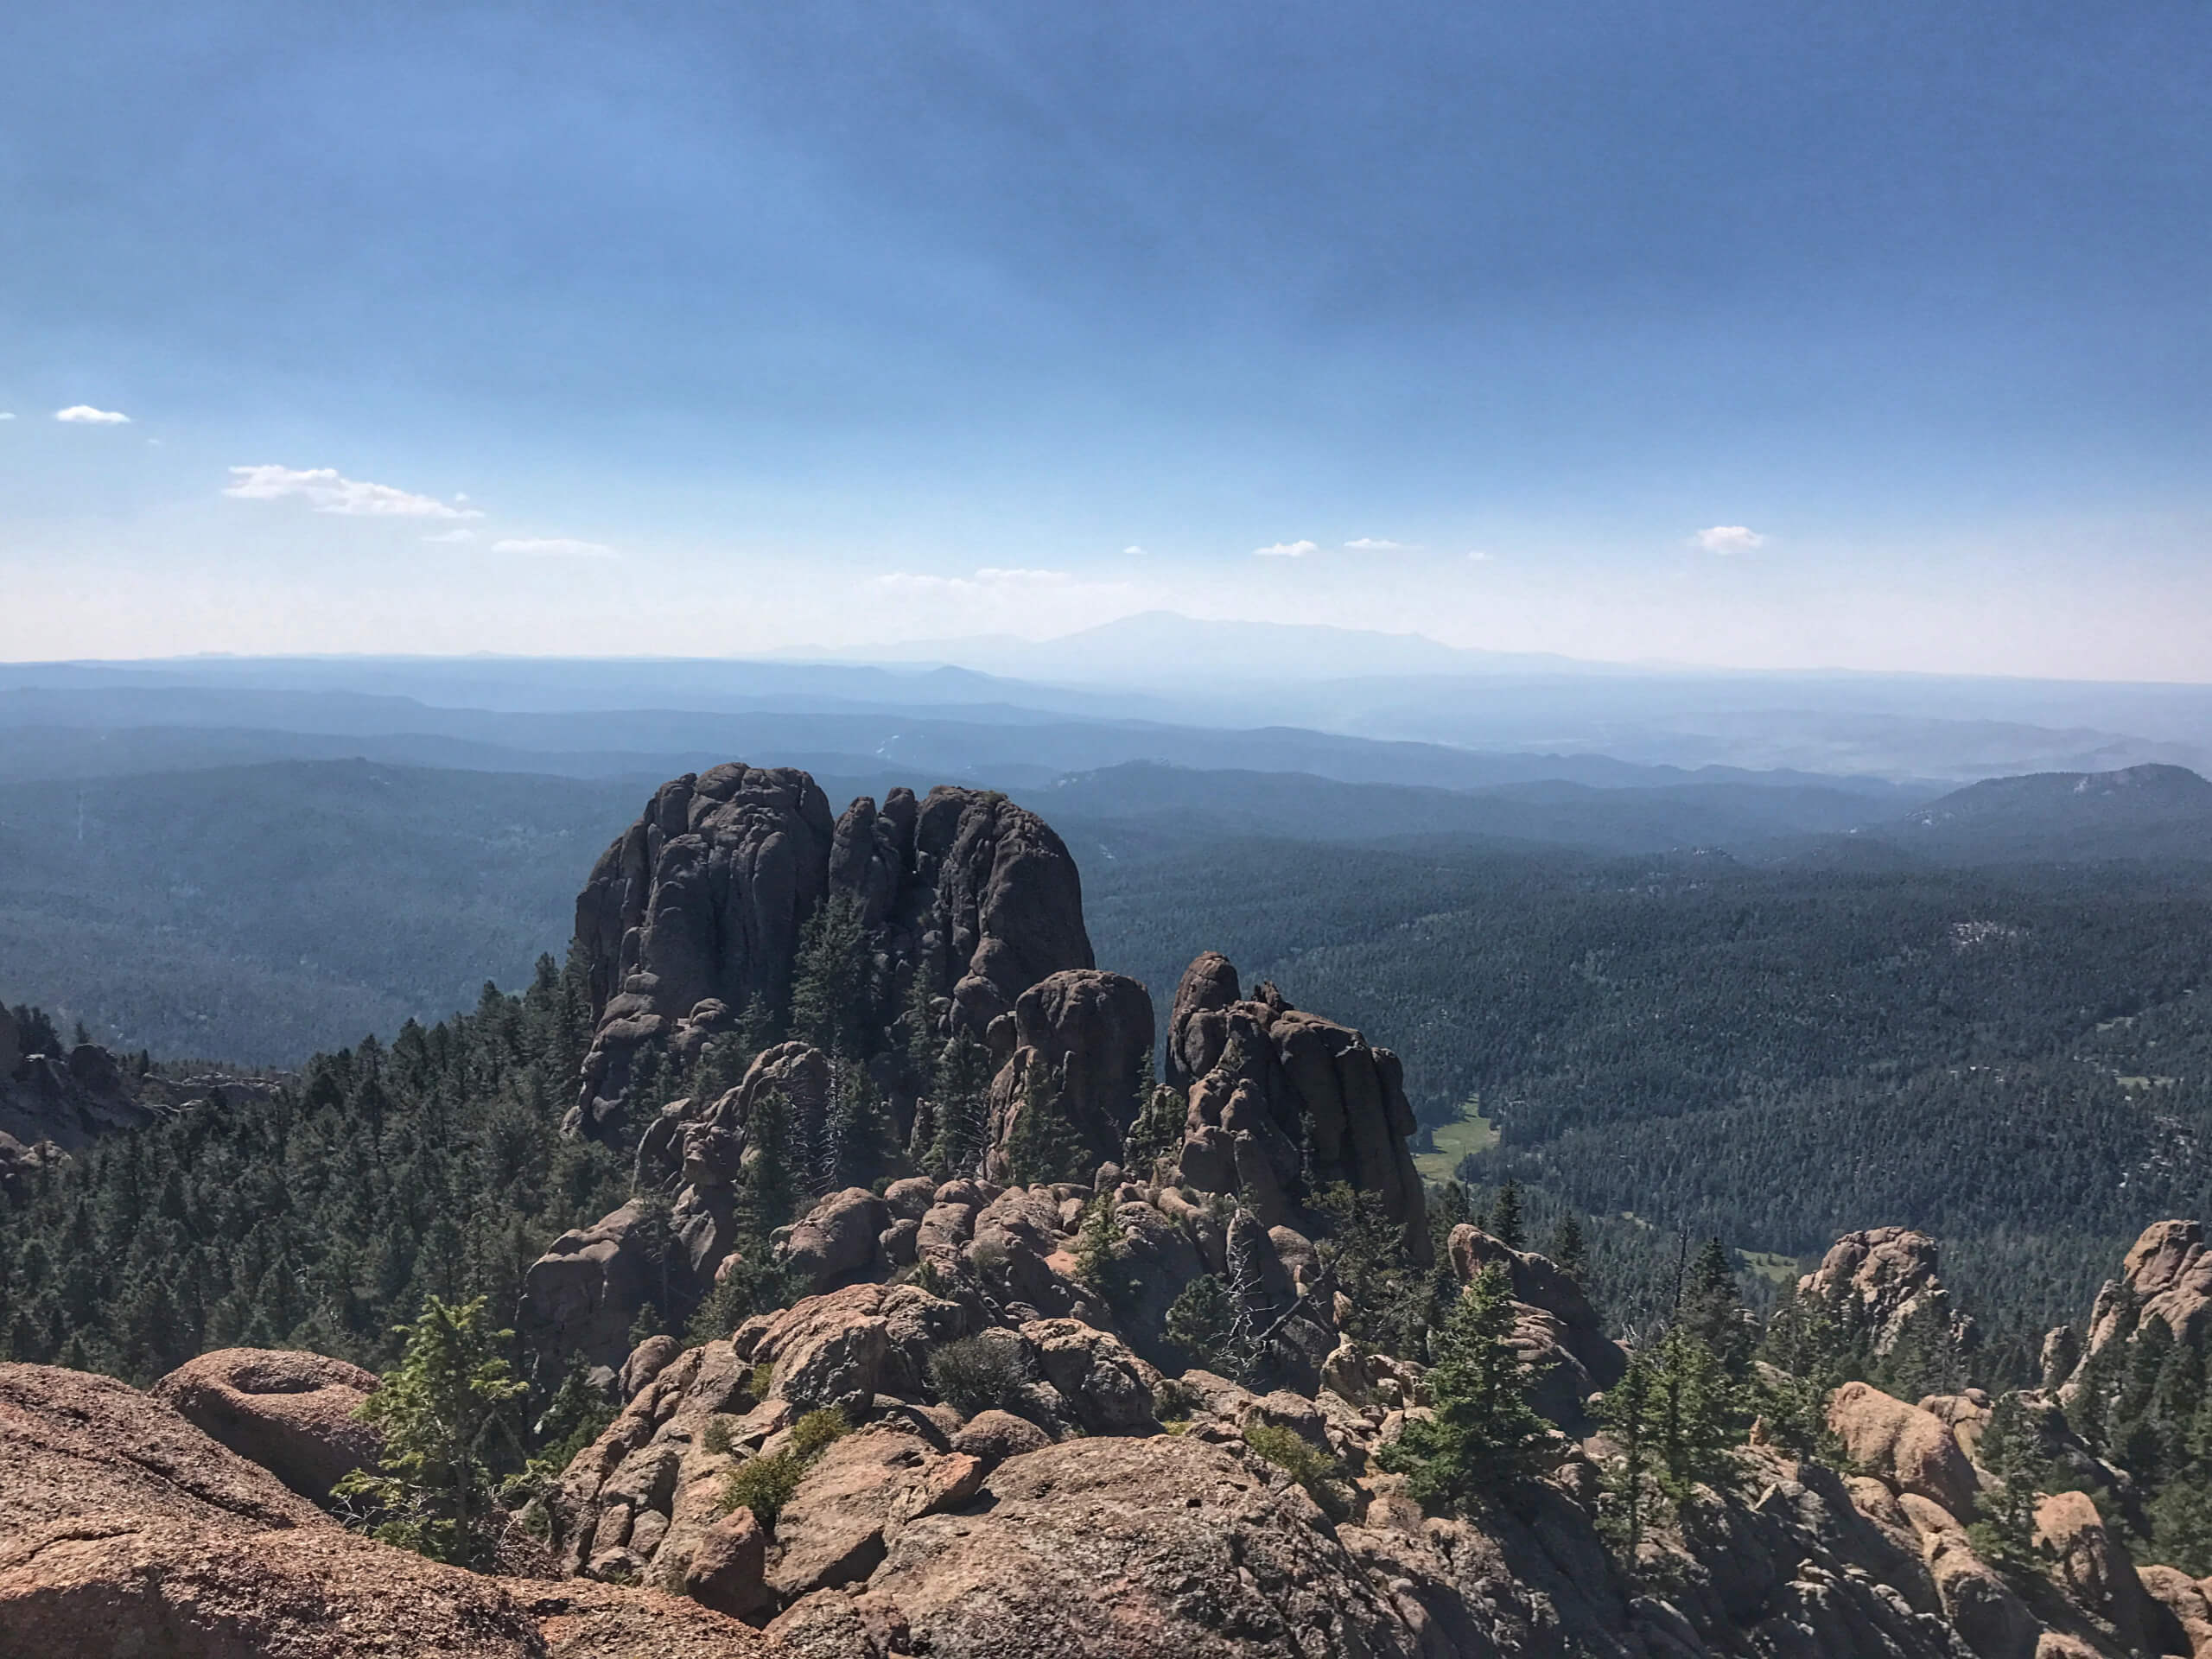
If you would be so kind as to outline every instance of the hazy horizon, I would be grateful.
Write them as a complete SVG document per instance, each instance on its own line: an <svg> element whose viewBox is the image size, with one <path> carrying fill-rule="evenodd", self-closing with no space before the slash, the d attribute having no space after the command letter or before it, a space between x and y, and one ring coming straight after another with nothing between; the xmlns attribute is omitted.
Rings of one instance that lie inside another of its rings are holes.
<svg viewBox="0 0 2212 1659"><path fill-rule="evenodd" d="M228 653L834 654L1004 632L1037 639L1145 611L1415 632L1453 646L1612 662L2198 683L2212 677L2212 475L2208 475L2212 118L2196 81L2212 14L2169 0L2127 10L1877 4L1815 18L1715 0L1659 14L1592 2L1530 14L1427 6L1044 12L950 4L909 10L391 6L344 18L230 0L23 16L0 69L0 207L16 233L0 297L0 658Z"/></svg>

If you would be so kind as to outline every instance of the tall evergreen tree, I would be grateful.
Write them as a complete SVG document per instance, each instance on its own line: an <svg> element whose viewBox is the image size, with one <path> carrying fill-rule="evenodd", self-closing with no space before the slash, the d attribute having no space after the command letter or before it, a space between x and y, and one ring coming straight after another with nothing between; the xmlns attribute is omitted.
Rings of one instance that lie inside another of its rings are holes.
<svg viewBox="0 0 2212 1659"><path fill-rule="evenodd" d="M1498 1192L1488 1216L1484 1230L1501 1243L1516 1250L1522 1248L1525 1235L1522 1198L1517 1184L1510 1179Z"/></svg>
<svg viewBox="0 0 2212 1659"><path fill-rule="evenodd" d="M1399 1439L1383 1449L1382 1467L1408 1475L1409 1491L1423 1503L1465 1514L1541 1465L1551 1455L1557 1434L1529 1402L1535 1379L1511 1341L1515 1321L1509 1280L1503 1268L1492 1263L1479 1273L1457 1301L1439 1335L1435 1363L1427 1378L1434 1418L1408 1421Z"/></svg>
<svg viewBox="0 0 2212 1659"><path fill-rule="evenodd" d="M378 1427L384 1441L378 1474L358 1470L340 1483L334 1496L359 1506L374 1536L440 1560L467 1566L483 1560L496 1541L490 1529L494 1482L491 1459L504 1448L518 1465L521 1444L514 1414L528 1385L512 1377L499 1350L514 1333L493 1331L480 1296L456 1307L432 1298L417 1320L399 1329L405 1344L402 1358L361 1407L361 1416Z"/></svg>

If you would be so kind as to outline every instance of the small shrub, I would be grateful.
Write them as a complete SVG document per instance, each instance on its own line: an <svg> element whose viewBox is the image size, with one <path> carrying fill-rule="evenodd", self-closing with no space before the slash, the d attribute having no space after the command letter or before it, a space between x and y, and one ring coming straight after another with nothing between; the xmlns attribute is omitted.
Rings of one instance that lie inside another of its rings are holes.
<svg viewBox="0 0 2212 1659"><path fill-rule="evenodd" d="M1155 1417L1165 1425L1188 1421L1201 1405L1201 1397L1196 1390L1179 1378L1166 1378L1154 1389L1154 1409Z"/></svg>
<svg viewBox="0 0 2212 1659"><path fill-rule="evenodd" d="M791 1452L810 1465L827 1446L849 1432L849 1427L842 1412L835 1408L825 1408L804 1414L793 1426L791 1432Z"/></svg>
<svg viewBox="0 0 2212 1659"><path fill-rule="evenodd" d="M773 1384L774 1366L772 1361L762 1361L753 1366L749 1378L748 1389L756 1402L765 1402L771 1394Z"/></svg>
<svg viewBox="0 0 2212 1659"><path fill-rule="evenodd" d="M981 1273L988 1275L1001 1272L1007 1265L1008 1255L1005 1247L995 1239L976 1241L969 1245L967 1254L970 1263Z"/></svg>
<svg viewBox="0 0 2212 1659"><path fill-rule="evenodd" d="M718 1414L709 1418L702 1435L702 1446L709 1453L714 1455L728 1455L733 1446L733 1433L732 1420L728 1416Z"/></svg>
<svg viewBox="0 0 2212 1659"><path fill-rule="evenodd" d="M927 1364L931 1383L941 1400L968 1418L990 1408L1002 1408L1018 1398L1030 1380L1027 1367L1018 1345L971 1337L947 1344L932 1353Z"/></svg>
<svg viewBox="0 0 2212 1659"><path fill-rule="evenodd" d="M1289 1475L1332 1519L1343 1519L1350 1510L1336 1484L1342 1475L1338 1464L1286 1427L1255 1421L1243 1430L1244 1441L1254 1452Z"/></svg>
<svg viewBox="0 0 2212 1659"><path fill-rule="evenodd" d="M752 1459L732 1469L725 1483L721 1506L727 1512L741 1508L749 1509L763 1528L772 1530L781 1509L794 1494L806 1470L806 1461L788 1450L773 1455Z"/></svg>

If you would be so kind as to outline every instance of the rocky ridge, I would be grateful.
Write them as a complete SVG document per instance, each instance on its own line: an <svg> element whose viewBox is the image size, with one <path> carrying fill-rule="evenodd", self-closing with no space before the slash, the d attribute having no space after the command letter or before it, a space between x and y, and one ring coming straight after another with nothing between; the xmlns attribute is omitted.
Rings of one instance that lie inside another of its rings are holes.
<svg viewBox="0 0 2212 1659"><path fill-rule="evenodd" d="M1315 1386L1247 1387L1200 1370L1170 1376L1110 1328L1113 1313L1071 1283L1071 1313L984 1307L888 1272L748 1321L728 1340L646 1354L626 1370L626 1408L563 1479L551 1520L565 1570L688 1594L741 1615L793 1652L883 1659L903 1655L1367 1655L1836 1656L1838 1659L2062 1659L2062 1656L2212 1652L2206 1587L2169 1568L2138 1567L2086 1493L2044 1500L2036 1519L2050 1577L2030 1595L1982 1557L1967 1529L1998 1482L1972 1455L1990 1402L1977 1391L1908 1403L1858 1382L1836 1392L1827 1413L1853 1475L1753 1443L1730 1491L1700 1491L1675 1529L1647 1536L1630 1577L1599 1532L1595 1504L1610 1442L1561 1440L1555 1473L1507 1492L1478 1520L1425 1516L1376 1456L1427 1400L1421 1367L1336 1347ZM1461 1278L1494 1262L1513 1280L1520 1340L1567 1331L1546 1357L1583 1389L1624 1363L1556 1265L1461 1226L1448 1252ZM1076 1240L1047 1219L1078 1196L961 1183L928 1196L934 1260L1020 1236L1047 1276ZM725 1507L732 1470L789 1452L801 1416L833 1408L856 1427L819 1458L770 1520ZM939 1396L930 1361L950 1344L995 1344L1013 1382L997 1403L964 1411ZM1294 1433L1338 1472L1326 1492L1300 1485L1246 1438L1260 1426ZM1139 1197L1124 1185L1121 1213L1144 1208L1203 1250L1197 1219L1165 1191ZM1133 1215L1122 1237L1145 1239L1147 1224Z"/></svg>
<svg viewBox="0 0 2212 1659"><path fill-rule="evenodd" d="M779 1012L787 1006L803 929L833 896L851 903L885 995L885 1024L910 1006L918 976L940 1035L981 1039L1024 991L1054 971L1094 965L1082 918L1079 874L1062 842L1040 818L993 792L941 786L919 801L909 790L893 790L881 804L861 797L834 819L820 787L803 771L730 764L663 785L639 818L600 859L577 901L575 937L586 965L594 1030L575 1122L586 1134L614 1135L639 1052L662 1043L687 1058L716 1034L734 1028L752 1005Z"/></svg>
<svg viewBox="0 0 2212 1659"><path fill-rule="evenodd" d="M356 1656L435 1653L461 1659L615 1659L646 1650L691 1659L742 1659L774 1649L746 1625L690 1602L597 1582L500 1580L445 1567L358 1535L285 1487L269 1471L220 1445L158 1399L106 1378L48 1367L0 1364L0 1499L10 1522L0 1544L0 1659L356 1659Z"/></svg>

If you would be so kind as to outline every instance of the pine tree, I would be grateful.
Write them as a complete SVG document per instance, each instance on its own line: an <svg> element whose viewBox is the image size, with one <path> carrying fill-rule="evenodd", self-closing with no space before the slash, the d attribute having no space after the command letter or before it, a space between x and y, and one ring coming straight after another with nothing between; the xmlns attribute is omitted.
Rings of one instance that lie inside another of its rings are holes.
<svg viewBox="0 0 2212 1659"><path fill-rule="evenodd" d="M1163 1327L1166 1337L1185 1354L1196 1367L1240 1382L1255 1375L1255 1353L1243 1340L1240 1311L1229 1285L1218 1275L1205 1274L1191 1280L1166 1310Z"/></svg>
<svg viewBox="0 0 2212 1659"><path fill-rule="evenodd" d="M762 1242L796 1216L803 1189L798 1164L799 1156L788 1102L780 1088L768 1087L758 1090L746 1128L746 1139L735 1205L737 1231Z"/></svg>
<svg viewBox="0 0 2212 1659"><path fill-rule="evenodd" d="M832 1186L866 1185L895 1164L897 1153L889 1115L866 1065L853 1064L844 1065L827 1119Z"/></svg>
<svg viewBox="0 0 2212 1659"><path fill-rule="evenodd" d="M929 1161L950 1177L977 1173L990 1144L988 1090L991 1077L988 1052L964 1033L956 1035L946 1046L938 1062L933 1091L938 1125Z"/></svg>
<svg viewBox="0 0 2212 1659"><path fill-rule="evenodd" d="M403 1357L359 1410L383 1432L382 1473L355 1471L339 1484L333 1496L363 1507L373 1535L438 1560L464 1565L484 1560L494 1541L490 1529L493 1482L490 1443L504 1435L510 1448L519 1447L511 1419L528 1385L512 1377L507 1361L496 1351L514 1332L490 1330L484 1297L455 1306L431 1298L418 1319L398 1329L405 1344Z"/></svg>
<svg viewBox="0 0 2212 1659"><path fill-rule="evenodd" d="M1597 1414L1622 1450L1605 1472L1605 1519L1607 1530L1624 1544L1632 1559L1640 1543L1653 1487L1650 1433L1655 1390L1653 1367L1648 1357L1636 1353L1621 1379L1602 1396Z"/></svg>
<svg viewBox="0 0 2212 1659"><path fill-rule="evenodd" d="M1025 1080L1023 1096L1003 1148L1011 1179L1020 1185L1083 1180L1090 1174L1090 1151L1058 1105L1065 1076L1039 1061L1031 1064Z"/></svg>
<svg viewBox="0 0 2212 1659"><path fill-rule="evenodd" d="M1749 1371L1753 1344L1753 1330L1746 1317L1728 1251L1717 1237L1704 1244L1690 1269L1676 1321L1690 1336L1703 1344L1729 1376L1740 1378Z"/></svg>
<svg viewBox="0 0 2212 1659"><path fill-rule="evenodd" d="M848 891L834 891L804 924L794 965L791 1002L792 1034L830 1054L856 1060L868 1058L878 1046L879 1022L874 1018L876 991L872 957L868 950L857 903Z"/></svg>
<svg viewBox="0 0 2212 1659"><path fill-rule="evenodd" d="M1384 1469L1408 1475L1408 1491L1423 1503L1464 1514L1518 1478L1541 1467L1549 1455L1556 1433L1529 1402L1535 1378L1510 1341L1515 1325L1510 1281L1503 1268L1494 1263L1484 1268L1459 1297L1438 1338L1436 1363L1427 1376L1434 1419L1408 1421L1398 1440L1384 1448L1381 1460Z"/></svg>
<svg viewBox="0 0 2212 1659"><path fill-rule="evenodd" d="M1545 1253L1559 1268L1579 1284L1586 1283L1588 1275L1589 1262L1586 1244L1581 1226L1573 1213L1563 1213L1554 1228Z"/></svg>
<svg viewBox="0 0 2212 1659"><path fill-rule="evenodd" d="M2054 1467L2044 1451L2039 1428L2017 1391L2008 1391L1995 1400L1976 1448L1976 1460L1998 1480L1995 1490L1984 1491L1980 1502L1980 1517L1969 1529L1978 1551L1993 1565L2012 1574L2032 1569L2034 1519L2039 1497L2054 1484Z"/></svg>
<svg viewBox="0 0 2212 1659"><path fill-rule="evenodd" d="M1522 1247L1524 1233L1522 1198L1517 1184L1509 1179L1498 1192L1484 1230L1509 1248L1517 1250Z"/></svg>
<svg viewBox="0 0 2212 1659"><path fill-rule="evenodd" d="M1750 1416L1744 1395L1726 1371L1720 1357L1697 1334L1679 1322L1667 1332L1658 1347L1654 1395L1654 1438L1660 1490L1677 1505L1687 1500L1696 1485L1718 1484L1735 1471L1734 1449L1743 1443Z"/></svg>

